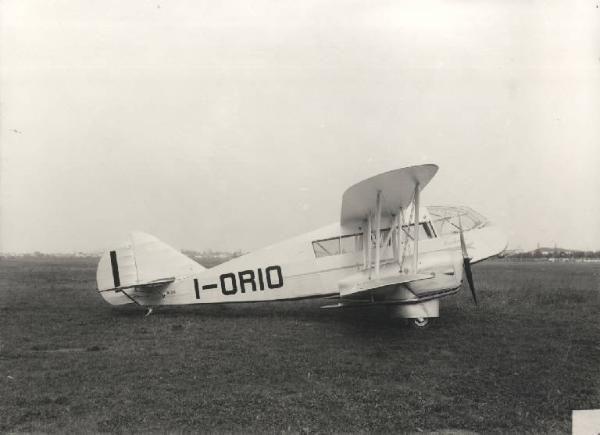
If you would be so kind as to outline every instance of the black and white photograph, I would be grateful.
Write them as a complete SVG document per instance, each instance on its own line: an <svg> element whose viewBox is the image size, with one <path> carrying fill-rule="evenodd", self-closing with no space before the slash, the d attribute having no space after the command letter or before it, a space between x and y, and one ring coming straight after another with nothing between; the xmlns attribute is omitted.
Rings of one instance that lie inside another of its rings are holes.
<svg viewBox="0 0 600 435"><path fill-rule="evenodd" d="M66 433L405 434L600 434L600 1L535 1L197 0L0 0L0 433Z"/></svg>

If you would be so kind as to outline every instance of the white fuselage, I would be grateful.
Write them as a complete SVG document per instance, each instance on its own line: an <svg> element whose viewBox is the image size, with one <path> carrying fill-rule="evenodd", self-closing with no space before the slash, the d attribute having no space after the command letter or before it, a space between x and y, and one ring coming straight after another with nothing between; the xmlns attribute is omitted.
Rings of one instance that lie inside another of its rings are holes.
<svg viewBox="0 0 600 435"><path fill-rule="evenodd" d="M342 226L336 223L236 258L217 266L192 275L178 277L161 291L150 296L147 292L130 289L128 293L143 305L173 305L269 301L319 297L339 294L339 281L364 269L365 263L365 253L363 247L364 221ZM494 226L487 224L464 232L472 261L476 262L497 254L503 250L506 244L505 236ZM419 259L425 258L428 253L460 250L460 241L457 232L448 232L444 234L433 226L428 215L424 212L420 222L426 222L430 227L419 240ZM381 264L395 262L392 244L381 247ZM114 304L130 303L131 299L121 294L113 294L110 302ZM405 246L404 259L409 258L414 244L410 243ZM389 228L390 222L382 224L381 229Z"/></svg>

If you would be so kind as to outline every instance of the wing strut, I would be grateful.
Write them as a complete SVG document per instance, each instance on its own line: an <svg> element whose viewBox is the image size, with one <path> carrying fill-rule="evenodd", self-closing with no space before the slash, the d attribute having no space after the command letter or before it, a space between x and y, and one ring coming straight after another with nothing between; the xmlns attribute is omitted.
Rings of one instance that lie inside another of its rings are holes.
<svg viewBox="0 0 600 435"><path fill-rule="evenodd" d="M387 235L385 239L383 239L382 248L382 249L390 245L391 245L390 241L395 232L394 225L395 221L395 217L393 214L392 217L391 222L392 222L390 230Z"/></svg>
<svg viewBox="0 0 600 435"><path fill-rule="evenodd" d="M363 261L362 270L366 270L367 268L367 259L368 241L367 237L368 231L368 224L367 219L365 219L362 224L363 236L361 241L362 243L362 259Z"/></svg>
<svg viewBox="0 0 600 435"><path fill-rule="evenodd" d="M376 203L377 207L376 224L375 232L376 230L376 237L375 260L375 274L376 278L379 278L380 265L381 255L381 220L382 204L381 191L377 191L377 198Z"/></svg>
<svg viewBox="0 0 600 435"><path fill-rule="evenodd" d="M404 253L404 248L402 238L402 227L404 220L404 210L400 206L397 221L397 237L396 241L397 247L396 246L397 253L396 260L401 270L403 265ZM402 252L401 250L402 247Z"/></svg>
<svg viewBox="0 0 600 435"><path fill-rule="evenodd" d="M404 208L400 207L397 214L392 214L389 234L383 240L381 233L383 201L383 195L381 190L377 191L376 206L375 212L370 211L365 220L366 231L363 234L363 270L369 270L369 280L374 276L377 280L380 274L380 268L382 261L381 256L383 247L387 246L391 242L394 254L394 259L402 269L406 249L410 236L409 229L403 241L403 228L405 224L408 227L413 226L412 242L414 246L413 255L412 273L418 274L420 222L420 184L416 183L411 202L412 208L408 221L405 223ZM374 240L375 246L372 245Z"/></svg>
<svg viewBox="0 0 600 435"><path fill-rule="evenodd" d="M420 197L420 187L418 182L415 187L414 198L414 208L415 212L414 227L414 245L413 268L413 273L418 273L418 258L419 236L419 229L420 221L419 217Z"/></svg>
<svg viewBox="0 0 600 435"><path fill-rule="evenodd" d="M365 233L366 249L367 254L366 259L366 263L365 268L369 270L369 279L371 275L370 271L372 260L371 234L372 232L372 216L370 212L368 216L367 228L367 232Z"/></svg>

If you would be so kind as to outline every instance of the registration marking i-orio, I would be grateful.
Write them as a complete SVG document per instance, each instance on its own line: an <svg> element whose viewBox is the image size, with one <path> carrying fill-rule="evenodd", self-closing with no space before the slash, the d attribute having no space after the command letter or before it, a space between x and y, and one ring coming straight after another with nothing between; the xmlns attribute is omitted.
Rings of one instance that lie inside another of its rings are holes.
<svg viewBox="0 0 600 435"><path fill-rule="evenodd" d="M255 270L243 270L236 273L230 272L219 275L219 284L212 283L202 285L202 290L214 289L220 287L222 294L226 296L236 295L238 292L245 293L248 291L263 291L266 289L275 289L283 287L284 281L281 266L274 265L264 268L266 269L259 268ZM194 280L196 298L200 300L200 293L197 279Z"/></svg>

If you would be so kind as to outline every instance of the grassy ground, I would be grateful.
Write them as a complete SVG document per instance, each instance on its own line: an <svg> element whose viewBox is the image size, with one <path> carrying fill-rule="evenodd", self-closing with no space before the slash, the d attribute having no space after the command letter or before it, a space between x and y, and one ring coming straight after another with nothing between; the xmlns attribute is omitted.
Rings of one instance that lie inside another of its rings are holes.
<svg viewBox="0 0 600 435"><path fill-rule="evenodd" d="M476 310L467 291L443 301L441 319L427 330L413 330L389 321L384 310L325 311L318 308L322 300L281 303L191 307L163 310L145 319L139 310L112 310L95 291L95 262L84 259L62 260L3 260L0 264L0 431L86 432L160 432L166 430L236 432L408 432L460 430L483 432L569 432L571 409L600 408L600 265L491 262L473 266L481 302Z"/></svg>

